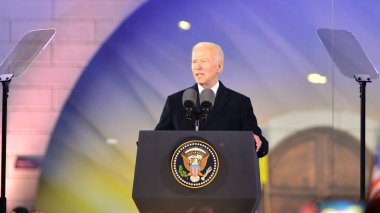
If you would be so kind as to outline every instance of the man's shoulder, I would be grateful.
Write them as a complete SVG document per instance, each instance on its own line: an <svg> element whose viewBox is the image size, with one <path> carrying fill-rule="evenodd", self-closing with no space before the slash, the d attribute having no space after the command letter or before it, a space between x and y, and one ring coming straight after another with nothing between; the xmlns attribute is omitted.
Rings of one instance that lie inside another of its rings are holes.
<svg viewBox="0 0 380 213"><path fill-rule="evenodd" d="M226 90L228 94L233 95L231 96L239 99L250 99L249 97L241 93L226 87L224 89Z"/></svg>
<svg viewBox="0 0 380 213"><path fill-rule="evenodd" d="M190 88L194 88L194 86L190 87L188 87L179 91L169 95L168 98L169 99L178 99L178 98L182 100L182 97L185 90Z"/></svg>
<svg viewBox="0 0 380 213"><path fill-rule="evenodd" d="M171 93L168 97L172 98L175 97L182 97L183 94L185 90L184 88L183 90L181 90L172 94Z"/></svg>

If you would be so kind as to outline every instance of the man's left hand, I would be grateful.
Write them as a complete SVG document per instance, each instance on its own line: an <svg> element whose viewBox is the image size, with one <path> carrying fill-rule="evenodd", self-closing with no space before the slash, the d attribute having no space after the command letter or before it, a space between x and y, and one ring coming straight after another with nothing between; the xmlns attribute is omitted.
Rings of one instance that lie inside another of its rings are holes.
<svg viewBox="0 0 380 213"><path fill-rule="evenodd" d="M255 141L256 145L256 151L257 153L260 148L262 144L262 142L259 136L254 134L253 135L253 140Z"/></svg>

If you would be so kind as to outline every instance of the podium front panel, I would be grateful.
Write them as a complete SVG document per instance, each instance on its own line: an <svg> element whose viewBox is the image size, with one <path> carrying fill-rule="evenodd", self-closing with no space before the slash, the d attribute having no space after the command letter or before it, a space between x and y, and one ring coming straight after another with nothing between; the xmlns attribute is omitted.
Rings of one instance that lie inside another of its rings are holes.
<svg viewBox="0 0 380 213"><path fill-rule="evenodd" d="M140 131L137 154L133 190L133 198L140 212L190 212L235 213L253 212L257 207L260 200L261 194L259 175L258 161L252 137L252 132L246 131ZM204 187L195 189L186 187L180 184L174 177L171 168L171 160L174 152L184 141L198 139L208 142L214 149L218 155L219 163L219 167L218 172L213 181Z"/></svg>

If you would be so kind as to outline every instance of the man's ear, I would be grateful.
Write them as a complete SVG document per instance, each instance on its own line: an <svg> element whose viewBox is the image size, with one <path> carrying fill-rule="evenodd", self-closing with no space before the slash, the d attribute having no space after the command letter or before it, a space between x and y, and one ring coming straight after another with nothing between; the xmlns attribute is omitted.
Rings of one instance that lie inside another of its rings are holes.
<svg viewBox="0 0 380 213"><path fill-rule="evenodd" d="M221 73L223 69L223 62L219 62L218 65L218 69L219 67L218 72L219 73Z"/></svg>

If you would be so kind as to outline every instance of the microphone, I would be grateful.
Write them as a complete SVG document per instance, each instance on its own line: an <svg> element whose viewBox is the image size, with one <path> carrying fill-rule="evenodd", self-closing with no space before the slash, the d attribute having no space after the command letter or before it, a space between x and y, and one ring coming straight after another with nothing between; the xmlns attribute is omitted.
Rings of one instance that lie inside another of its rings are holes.
<svg viewBox="0 0 380 213"><path fill-rule="evenodd" d="M205 89L201 92L200 97L201 113L201 117L204 122L207 118L209 111L212 107L215 101L215 96L214 92L210 89Z"/></svg>
<svg viewBox="0 0 380 213"><path fill-rule="evenodd" d="M197 95L197 91L191 88L185 90L182 97L182 101L184 108L186 112L185 115L187 120L190 121L192 120L192 116L194 109L196 105Z"/></svg>

